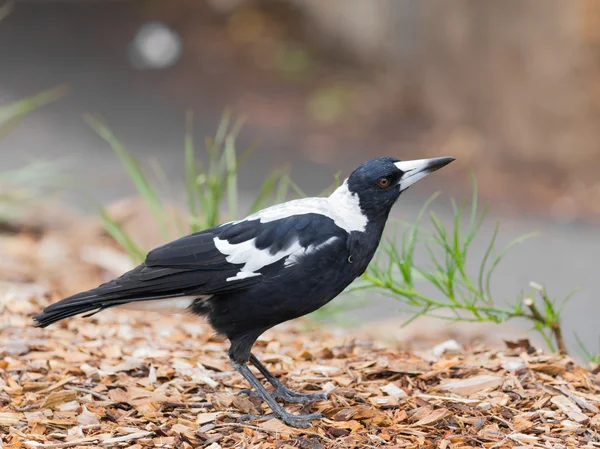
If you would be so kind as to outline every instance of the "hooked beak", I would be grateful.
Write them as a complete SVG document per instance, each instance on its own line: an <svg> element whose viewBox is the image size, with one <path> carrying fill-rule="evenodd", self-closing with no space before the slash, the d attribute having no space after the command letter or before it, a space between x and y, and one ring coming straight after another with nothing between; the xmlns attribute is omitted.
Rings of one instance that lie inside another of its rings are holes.
<svg viewBox="0 0 600 449"><path fill-rule="evenodd" d="M402 161L395 163L396 167L404 172L404 173L400 180L399 184L400 191L406 190L410 186L431 173L445 166L456 159L452 157L440 157L435 158L407 161Z"/></svg>

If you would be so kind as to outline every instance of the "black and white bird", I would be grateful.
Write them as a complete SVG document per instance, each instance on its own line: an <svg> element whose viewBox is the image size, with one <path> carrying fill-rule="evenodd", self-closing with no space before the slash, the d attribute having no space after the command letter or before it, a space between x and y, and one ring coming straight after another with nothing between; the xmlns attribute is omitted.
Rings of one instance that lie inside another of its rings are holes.
<svg viewBox="0 0 600 449"><path fill-rule="evenodd" d="M390 210L403 191L428 174L449 164L455 158L449 157L404 161L389 157L380 157L362 164L328 197L298 199L270 207L253 214L242 220L227 223L186 236L150 251L143 263L120 277L91 290L74 295L51 305L33 318L42 327L68 317L84 313L88 316L108 308L121 306L146 310L187 312L206 317L215 330L229 339L231 343L228 355L234 367L251 385L279 419L292 426L305 427L321 415L317 413L300 415L289 413L277 402L277 398L293 403L302 403L326 398L321 394L302 394L291 391L273 375L251 352L253 344L262 333L278 324L310 313L332 300L365 271L379 244ZM275 388L269 393L248 367L249 361Z"/></svg>

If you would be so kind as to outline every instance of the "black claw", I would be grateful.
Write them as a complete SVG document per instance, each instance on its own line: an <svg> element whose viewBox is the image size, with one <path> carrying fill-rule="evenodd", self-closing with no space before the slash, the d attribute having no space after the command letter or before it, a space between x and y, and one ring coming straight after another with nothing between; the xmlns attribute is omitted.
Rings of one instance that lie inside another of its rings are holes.
<svg viewBox="0 0 600 449"><path fill-rule="evenodd" d="M305 394L299 393L286 389L277 388L270 393L274 398L283 400L283 402L304 404L315 401L327 400L328 395L323 393L313 393ZM244 395L242 394L252 397L262 398L257 393L249 389L244 389L237 392L236 395Z"/></svg>
<svg viewBox="0 0 600 449"><path fill-rule="evenodd" d="M303 428L311 427L312 425L311 421L327 417L322 413L315 413L295 415L287 412L280 416L275 413L257 416L256 415L248 414L241 415L238 419L241 421L263 421L275 417L279 419L289 426Z"/></svg>
<svg viewBox="0 0 600 449"><path fill-rule="evenodd" d="M297 428L305 428L312 427L312 423L308 420L303 418L291 417L292 418L288 418L282 419L283 422L289 426Z"/></svg>
<svg viewBox="0 0 600 449"><path fill-rule="evenodd" d="M238 420L243 422L244 421L248 421L255 420L258 418L254 415L250 414L243 414L238 417Z"/></svg>
<svg viewBox="0 0 600 449"><path fill-rule="evenodd" d="M328 394L324 393L310 393L305 395L307 397L308 397L312 400L316 401L320 401L327 400L328 398Z"/></svg>
<svg viewBox="0 0 600 449"><path fill-rule="evenodd" d="M308 403L314 401L327 400L327 395L320 393L315 393L303 394L295 392L290 390L285 389L276 389L274 392L274 396L282 399L287 402L292 403L299 403L303 404Z"/></svg>
<svg viewBox="0 0 600 449"><path fill-rule="evenodd" d="M239 416L238 420L243 421L261 421L269 419L275 416L274 415L273 413L268 413L270 414L260 415L244 414Z"/></svg>
<svg viewBox="0 0 600 449"><path fill-rule="evenodd" d="M250 389L242 389L236 393L236 396L242 395L246 395L250 397L256 397L260 398L260 395L252 390Z"/></svg>
<svg viewBox="0 0 600 449"><path fill-rule="evenodd" d="M288 425L294 427L303 427L301 428L311 427L312 425L311 421L321 419L325 417L325 415L321 413L313 413L309 414L297 415L290 414L280 417L281 420Z"/></svg>

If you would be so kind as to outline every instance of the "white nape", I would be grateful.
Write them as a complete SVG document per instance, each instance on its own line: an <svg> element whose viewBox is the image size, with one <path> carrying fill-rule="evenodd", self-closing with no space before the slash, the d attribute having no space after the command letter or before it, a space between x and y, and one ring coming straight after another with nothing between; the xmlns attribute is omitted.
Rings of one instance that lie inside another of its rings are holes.
<svg viewBox="0 0 600 449"><path fill-rule="evenodd" d="M167 313L178 314L189 312L189 308L196 299L207 299L211 296L184 296L180 297L177 297L139 301L134 301L116 307L119 308L130 310Z"/></svg>
<svg viewBox="0 0 600 449"><path fill-rule="evenodd" d="M227 282L241 280L250 277L258 276L262 273L256 272L264 267L274 263L285 257L298 251L304 251L304 249L297 241L288 247L283 249L275 254L271 254L269 247L262 249L256 248L255 243L256 238L236 244L231 244L226 240L222 240L215 236L214 241L215 246L222 254L226 255L227 262L234 264L245 264L235 276L226 279Z"/></svg>
<svg viewBox="0 0 600 449"><path fill-rule="evenodd" d="M364 232L368 223L368 217L364 214L360 204L360 200L358 194L350 191L348 187L348 180L346 179L343 184L334 191L327 199L330 205L330 214L336 224L344 229L348 232L355 231Z"/></svg>
<svg viewBox="0 0 600 449"><path fill-rule="evenodd" d="M348 232L357 231L364 232L368 221L361 208L358 194L350 192L346 181L330 195L332 196L326 198L318 197L299 199L276 205L257 212L249 216L243 221L259 219L261 223L266 223L293 216L313 213L325 216L331 218L337 226Z"/></svg>

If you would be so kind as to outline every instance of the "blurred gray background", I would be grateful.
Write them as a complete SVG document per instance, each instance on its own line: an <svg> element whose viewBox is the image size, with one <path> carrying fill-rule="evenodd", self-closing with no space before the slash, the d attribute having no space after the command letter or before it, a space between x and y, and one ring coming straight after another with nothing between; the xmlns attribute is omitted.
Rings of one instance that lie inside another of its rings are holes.
<svg viewBox="0 0 600 449"><path fill-rule="evenodd" d="M68 96L33 113L0 144L0 170L16 168L38 159L70 161L65 176L76 180L75 190L65 198L79 209L90 210L83 192L108 203L133 193L133 188L109 147L82 121L86 111L102 116L121 140L144 162L159 161L177 190L183 185L183 140L185 109L194 109L196 139L213 134L225 107L246 119L239 146L258 141L261 147L242 169L240 182L249 199L272 169L289 161L294 180L311 195L330 185L333 174L341 170L345 175L356 165L374 156L391 155L405 159L452 155L459 160L404 194L394 213L410 222L431 192L445 191L433 208L448 220L450 197L471 197L471 169L476 175L482 200L491 203L491 213L486 221L474 258L482 253L497 219L501 220L500 245L533 230L541 235L518 246L499 267L494 286L499 298L513 298L533 280L546 285L553 296L562 297L575 288L582 287L564 312L565 329L572 347L574 330L593 350L597 350L600 304L596 284L600 250L600 30L600 2L589 0L378 0L320 0L72 1L13 1L13 11L0 22L0 105L60 84L68 85ZM403 315L399 303L383 299L367 308L371 319Z"/></svg>

